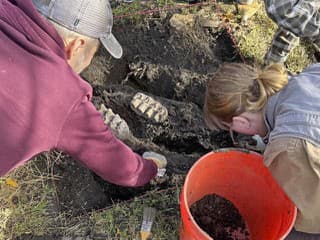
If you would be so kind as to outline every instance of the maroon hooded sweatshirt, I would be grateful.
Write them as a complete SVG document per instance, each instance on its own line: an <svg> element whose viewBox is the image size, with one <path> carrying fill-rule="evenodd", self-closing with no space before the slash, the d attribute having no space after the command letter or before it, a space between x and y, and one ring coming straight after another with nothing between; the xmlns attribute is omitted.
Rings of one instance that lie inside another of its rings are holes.
<svg viewBox="0 0 320 240"><path fill-rule="evenodd" d="M31 0L0 0L0 137L0 176L21 165L37 154L54 149L59 149L69 154L106 180L116 184L128 186L137 186L145 184L155 175L157 170L156 166L152 161L146 160L136 154L122 142L117 139L103 122L100 114L90 101L92 94L92 88L71 69L67 62L64 50L64 43L54 28L40 16L34 7Z"/></svg>

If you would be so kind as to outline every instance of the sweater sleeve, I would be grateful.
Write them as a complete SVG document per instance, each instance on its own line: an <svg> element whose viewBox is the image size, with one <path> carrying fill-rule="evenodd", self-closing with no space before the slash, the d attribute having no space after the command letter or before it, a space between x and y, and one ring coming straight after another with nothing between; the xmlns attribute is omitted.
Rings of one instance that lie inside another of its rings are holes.
<svg viewBox="0 0 320 240"><path fill-rule="evenodd" d="M292 32L299 37L314 37L318 38L320 31L320 4L318 0L307 1L303 0L268 0L264 2L268 16L276 22L280 27Z"/></svg>
<svg viewBox="0 0 320 240"><path fill-rule="evenodd" d="M104 123L100 114L89 100L85 100L75 106L68 116L61 131L56 148L69 154L105 180L123 186L140 186L146 184L156 175L157 169L156 165L152 161L144 159L115 137L109 128Z"/></svg>

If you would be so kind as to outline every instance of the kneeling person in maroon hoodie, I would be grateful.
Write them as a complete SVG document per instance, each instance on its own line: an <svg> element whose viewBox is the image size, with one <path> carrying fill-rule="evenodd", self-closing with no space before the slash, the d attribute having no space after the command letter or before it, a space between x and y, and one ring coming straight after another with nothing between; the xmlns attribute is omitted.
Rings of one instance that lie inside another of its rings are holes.
<svg viewBox="0 0 320 240"><path fill-rule="evenodd" d="M112 12L108 0L8 0L0 0L0 79L1 83L0 92L0 134L2 139L0 143L0 176L21 165L37 154L54 149L62 150L81 162L104 179L113 183L126 186L138 186L143 185L150 181L157 173L157 168L163 168L166 164L165 158L156 154L148 155L150 159L145 159L135 153L127 146L115 137L110 129L103 122L101 115L90 101L92 94L92 87L77 75L89 65L100 43L106 48L113 57L118 58L122 57L122 48L111 32L112 24Z"/></svg>

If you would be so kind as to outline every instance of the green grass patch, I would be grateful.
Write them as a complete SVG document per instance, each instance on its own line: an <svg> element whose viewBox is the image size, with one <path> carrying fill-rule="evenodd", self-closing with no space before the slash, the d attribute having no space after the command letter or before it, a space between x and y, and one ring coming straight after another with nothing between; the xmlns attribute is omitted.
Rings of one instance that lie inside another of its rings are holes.
<svg viewBox="0 0 320 240"><path fill-rule="evenodd" d="M167 8L176 4L173 0L159 0L157 1L135 1L129 4L127 3L122 3L113 9L113 14L115 18L115 21L125 23L129 23L137 25L144 23L144 19L152 17L152 14L148 13L149 10L158 10L162 8Z"/></svg>

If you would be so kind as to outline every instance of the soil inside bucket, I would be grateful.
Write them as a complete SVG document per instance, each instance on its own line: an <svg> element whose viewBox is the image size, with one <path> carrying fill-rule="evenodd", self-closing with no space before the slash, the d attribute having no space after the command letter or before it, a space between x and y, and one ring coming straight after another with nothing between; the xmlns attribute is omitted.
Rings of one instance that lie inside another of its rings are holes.
<svg viewBox="0 0 320 240"><path fill-rule="evenodd" d="M190 208L192 214L195 220L200 227L205 231L215 240L249 240L249 232L246 224L243 218L240 214L238 210L233 203L226 199L220 196L215 194L210 194L212 195L207 195L200 200L194 203Z"/></svg>

